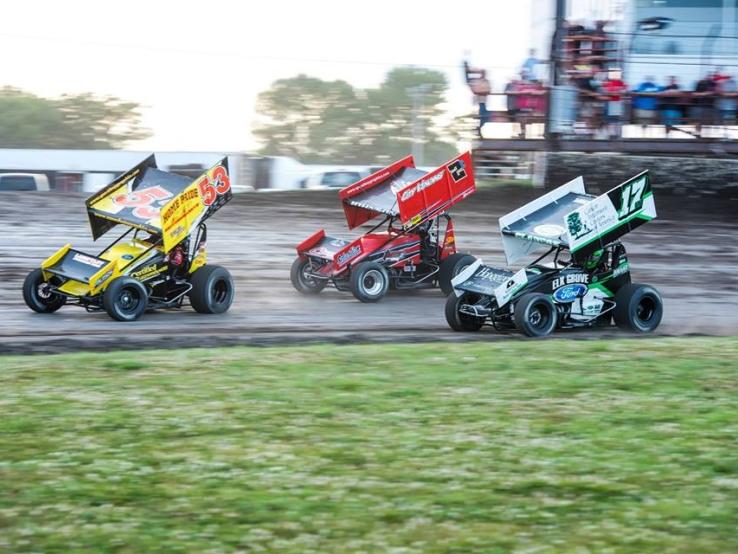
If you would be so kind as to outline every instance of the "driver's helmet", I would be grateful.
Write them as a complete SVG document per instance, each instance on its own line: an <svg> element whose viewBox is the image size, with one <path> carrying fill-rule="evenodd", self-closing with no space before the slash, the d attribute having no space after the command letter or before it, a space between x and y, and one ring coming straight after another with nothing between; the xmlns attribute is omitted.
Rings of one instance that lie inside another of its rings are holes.
<svg viewBox="0 0 738 554"><path fill-rule="evenodd" d="M591 254L585 261L585 267L590 270L595 269L598 265L602 257L604 250L602 249L598 249Z"/></svg>

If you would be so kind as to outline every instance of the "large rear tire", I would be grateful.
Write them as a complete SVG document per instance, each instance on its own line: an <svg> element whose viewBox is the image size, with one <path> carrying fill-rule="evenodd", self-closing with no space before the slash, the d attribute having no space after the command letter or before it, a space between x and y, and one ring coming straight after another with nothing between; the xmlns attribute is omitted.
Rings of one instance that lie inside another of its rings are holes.
<svg viewBox="0 0 738 554"><path fill-rule="evenodd" d="M30 272L24 280L23 289L23 298L28 307L34 311L40 313L51 313L56 311L64 305L66 301L66 297L55 293L49 290L49 283L44 280L42 269L38 268Z"/></svg>
<svg viewBox="0 0 738 554"><path fill-rule="evenodd" d="M308 258L298 258L292 263L290 274L291 281L295 289L302 294L307 295L314 295L320 293L327 284L327 280L314 278L306 274L306 270L310 267Z"/></svg>
<svg viewBox="0 0 738 554"><path fill-rule="evenodd" d="M652 332L657 328L663 318L663 302L661 296L655 288L644 284L626 284L618 290L615 296L616 305L613 311L613 317L618 328L644 333Z"/></svg>
<svg viewBox="0 0 738 554"><path fill-rule="evenodd" d="M530 337L542 337L548 335L556 328L557 322L557 313L555 305L548 295L541 293L527 293L520 297L515 304L513 318L517 328L526 335Z"/></svg>
<svg viewBox="0 0 738 554"><path fill-rule="evenodd" d="M192 275L190 281L192 288L189 293L190 303L196 312L206 314L215 314L222 313L228 310L232 303L235 291L232 277L226 269L217 265L204 265L196 270Z"/></svg>
<svg viewBox="0 0 738 554"><path fill-rule="evenodd" d="M148 294L144 285L137 280L127 276L122 276L114 279L108 286L104 292L102 297L103 301L103 307L110 317L116 320L126 322L134 321L141 317L146 310L148 302Z"/></svg>
<svg viewBox="0 0 738 554"><path fill-rule="evenodd" d="M476 261L475 257L468 254L456 253L449 256L442 261L439 269L438 280L439 286L442 292L447 296L452 292L453 288L451 283L452 279L467 267Z"/></svg>
<svg viewBox="0 0 738 554"><path fill-rule="evenodd" d="M362 302L371 303L381 300L386 294L389 288L389 283L390 279L387 271L381 264L374 262L361 262L351 269L350 286L351 291L356 298Z"/></svg>
<svg viewBox="0 0 738 554"><path fill-rule="evenodd" d="M461 332L472 332L480 330L484 323L484 318L480 318L459 312L461 304L470 303L470 296L467 292L458 297L454 294L450 295L447 299L445 307L445 316L448 324L454 331Z"/></svg>

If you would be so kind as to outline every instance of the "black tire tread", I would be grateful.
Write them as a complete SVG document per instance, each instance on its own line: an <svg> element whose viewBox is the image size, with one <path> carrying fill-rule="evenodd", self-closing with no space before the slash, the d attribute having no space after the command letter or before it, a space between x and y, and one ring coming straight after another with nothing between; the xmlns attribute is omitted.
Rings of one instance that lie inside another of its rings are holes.
<svg viewBox="0 0 738 554"><path fill-rule="evenodd" d="M192 288L189 293L190 304L197 313L208 314L222 313L228 310L232 302L234 292L234 285L233 280L229 272L223 266L206 264L195 271L190 278ZM224 272L230 284L231 290L231 299L225 309L219 310L214 310L210 302L210 291L208 284L211 276L218 272Z"/></svg>
<svg viewBox="0 0 738 554"><path fill-rule="evenodd" d="M451 284L451 281L457 273L456 268L462 265L469 265L477 259L470 254L458 253L458 252L449 256L441 262L438 275L438 281L439 287L443 293L447 296L452 292L453 288Z"/></svg>

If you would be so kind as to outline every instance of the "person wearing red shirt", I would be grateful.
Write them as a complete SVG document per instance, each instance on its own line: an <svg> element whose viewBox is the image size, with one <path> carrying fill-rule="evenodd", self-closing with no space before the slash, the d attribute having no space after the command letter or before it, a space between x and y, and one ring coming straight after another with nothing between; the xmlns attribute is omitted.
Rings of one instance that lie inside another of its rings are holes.
<svg viewBox="0 0 738 554"><path fill-rule="evenodd" d="M626 92L627 88L625 83L620 76L620 71L613 70L608 73L608 78L602 83L601 90L603 94L605 102L605 118L608 128L608 133L611 138L616 138L620 136L621 124L624 112L624 104L622 95Z"/></svg>

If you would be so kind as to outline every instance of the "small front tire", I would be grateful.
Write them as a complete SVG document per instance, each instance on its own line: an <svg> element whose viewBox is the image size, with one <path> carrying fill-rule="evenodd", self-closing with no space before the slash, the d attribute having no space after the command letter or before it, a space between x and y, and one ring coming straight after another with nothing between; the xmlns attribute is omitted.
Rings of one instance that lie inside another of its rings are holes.
<svg viewBox="0 0 738 554"><path fill-rule="evenodd" d="M44 280L42 269L38 268L30 272L24 280L23 289L23 298L28 307L34 311L40 313L51 313L56 311L64 305L66 301L66 297L55 293L49 290L50 284Z"/></svg>
<svg viewBox="0 0 738 554"><path fill-rule="evenodd" d="M226 312L231 305L234 297L234 284L230 273L223 267L216 265L205 265L196 270L192 275L190 281L193 287L189 293L190 303L196 312L206 314L216 314Z"/></svg>
<svg viewBox="0 0 738 554"><path fill-rule="evenodd" d="M622 329L643 333L653 332L659 325L663 316L663 302L661 296L655 288L644 284L626 284L619 289L615 296L616 305L613 311L613 315L616 325Z"/></svg>
<svg viewBox="0 0 738 554"><path fill-rule="evenodd" d="M552 300L548 295L541 293L527 293L520 297L514 307L513 319L518 329L526 335L530 337L542 337L548 335L556 328L557 322L557 310Z"/></svg>
<svg viewBox="0 0 738 554"><path fill-rule="evenodd" d="M459 332L472 332L479 331L484 323L484 319L460 312L460 308L462 304L467 304L472 303L472 299L468 293L458 296L454 294L448 296L445 307L445 313L446 321L453 330Z"/></svg>
<svg viewBox="0 0 738 554"><path fill-rule="evenodd" d="M354 296L362 302L369 303L373 303L382 299L388 291L390 278L388 272L381 264L374 262L363 262L351 269L350 284L350 288Z"/></svg>
<svg viewBox="0 0 738 554"><path fill-rule="evenodd" d="M321 279L317 279L306 274L306 270L310 268L310 261L306 258L298 258L292 263L290 274L291 281L295 289L302 294L307 295L312 295L319 294L327 284L327 280Z"/></svg>
<svg viewBox="0 0 738 554"><path fill-rule="evenodd" d="M129 322L137 320L143 315L146 310L148 302L148 294L144 285L139 281L127 276L122 276L114 279L105 290L102 297L103 301L103 307L110 317L118 321Z"/></svg>

